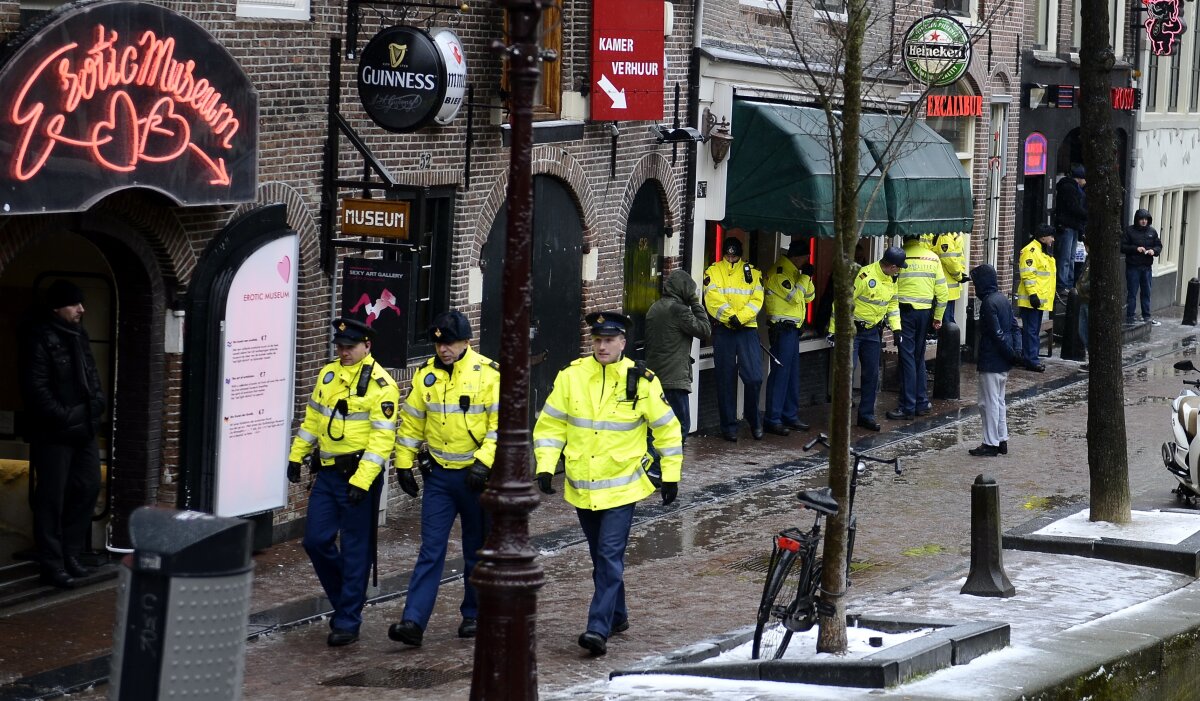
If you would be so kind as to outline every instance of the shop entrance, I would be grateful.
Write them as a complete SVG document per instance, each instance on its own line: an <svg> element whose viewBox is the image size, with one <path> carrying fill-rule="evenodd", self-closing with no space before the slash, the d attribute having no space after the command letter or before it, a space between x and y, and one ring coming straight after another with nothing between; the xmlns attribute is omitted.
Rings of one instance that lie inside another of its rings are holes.
<svg viewBox="0 0 1200 701"><path fill-rule="evenodd" d="M530 313L530 418L542 408L558 370L580 355L582 288L582 258L583 224L574 198L564 183L550 176L538 175L533 180L534 199L531 308ZM480 351L491 359L499 360L504 290L502 283L505 255L506 211L502 209L495 219L481 254L481 263L484 268L482 314L479 337Z"/></svg>
<svg viewBox="0 0 1200 701"><path fill-rule="evenodd" d="M644 359L645 345L645 318L650 306L661 297L663 238L665 227L663 202L656 182L650 181L642 185L634 198L629 216L625 245L623 313L632 320L633 326L628 338L626 354L633 359Z"/></svg>

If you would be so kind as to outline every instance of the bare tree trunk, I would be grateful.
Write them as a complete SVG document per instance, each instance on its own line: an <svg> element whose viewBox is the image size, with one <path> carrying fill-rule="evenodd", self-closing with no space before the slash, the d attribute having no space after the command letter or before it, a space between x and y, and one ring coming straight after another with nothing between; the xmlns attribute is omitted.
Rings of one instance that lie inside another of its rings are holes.
<svg viewBox="0 0 1200 701"><path fill-rule="evenodd" d="M840 507L839 513L828 520L823 549L822 600L835 606L834 616L820 618L817 651L842 654L848 649L844 600L848 559L849 490L851 463L849 452L851 408L852 352L855 329L852 320L853 306L854 252L859 236L857 221L857 202L860 182L859 165L859 126L861 110L862 67L862 48L868 15L865 0L850 0L847 7L848 20L846 28L840 143L835 129L831 129L837 178L835 213L839 252L834 257L835 329L833 405L830 417L830 487Z"/></svg>
<svg viewBox="0 0 1200 701"><path fill-rule="evenodd" d="M1110 72L1116 58L1109 47L1108 10L1104 0L1081 0L1082 23L1080 56L1081 108L1081 136L1087 179L1088 222L1086 232L1089 241L1091 278L1089 341L1090 364L1087 441L1090 478L1090 520L1126 523L1131 519L1121 357L1123 308L1119 243L1123 223L1120 219L1122 192L1115 135L1112 125Z"/></svg>

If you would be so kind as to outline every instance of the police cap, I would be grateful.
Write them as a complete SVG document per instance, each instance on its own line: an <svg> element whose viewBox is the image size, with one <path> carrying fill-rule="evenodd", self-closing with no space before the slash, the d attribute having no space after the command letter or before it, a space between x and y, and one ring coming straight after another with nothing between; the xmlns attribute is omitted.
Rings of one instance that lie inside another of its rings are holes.
<svg viewBox="0 0 1200 701"><path fill-rule="evenodd" d="M473 332L469 321L464 314L456 310L451 310L437 315L428 331L430 341L434 343L450 343L463 340L470 340Z"/></svg>
<svg viewBox="0 0 1200 701"><path fill-rule="evenodd" d="M585 317L592 336L613 336L626 334L628 328L632 325L632 321L627 317L617 312L609 311L591 313Z"/></svg>
<svg viewBox="0 0 1200 701"><path fill-rule="evenodd" d="M741 241L736 238L730 237L725 239L722 250L724 254L731 254L740 257L743 255L743 246Z"/></svg>
<svg viewBox="0 0 1200 701"><path fill-rule="evenodd" d="M903 249L897 246L893 246L886 249L880 261L886 264L896 265L900 268L907 268L906 255Z"/></svg>
<svg viewBox="0 0 1200 701"><path fill-rule="evenodd" d="M360 321L343 317L335 319L332 324L334 330L333 343L339 345L356 345L362 342L369 341L373 338L374 332L368 325Z"/></svg>

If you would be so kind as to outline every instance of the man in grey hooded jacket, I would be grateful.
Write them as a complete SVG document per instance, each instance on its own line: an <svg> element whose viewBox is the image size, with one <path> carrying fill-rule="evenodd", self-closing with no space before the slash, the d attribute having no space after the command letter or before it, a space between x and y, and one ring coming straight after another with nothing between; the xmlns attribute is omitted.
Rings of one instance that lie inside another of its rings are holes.
<svg viewBox="0 0 1200 701"><path fill-rule="evenodd" d="M686 271L677 268L667 277L661 298L652 305L646 314L646 366L657 375L664 389L665 398L680 422L684 441L690 431L689 396L691 389L692 378L691 363L692 338L707 339L711 334L711 325L706 311L697 294L697 284Z"/></svg>

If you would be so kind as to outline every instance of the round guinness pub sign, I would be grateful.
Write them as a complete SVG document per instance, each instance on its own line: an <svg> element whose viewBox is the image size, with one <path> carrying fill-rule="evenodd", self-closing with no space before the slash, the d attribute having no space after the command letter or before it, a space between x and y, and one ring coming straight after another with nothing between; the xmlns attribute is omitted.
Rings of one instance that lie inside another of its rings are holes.
<svg viewBox="0 0 1200 701"><path fill-rule="evenodd" d="M457 109L449 114L443 108L451 79L458 83L450 93L460 92L465 84L465 64L449 74L442 46L423 30L410 26L394 26L381 31L370 40L362 53L357 74L357 84L361 101L369 117L385 130L400 133L415 131L436 120L441 124L449 123ZM461 54L461 46L455 42L453 47Z"/></svg>
<svg viewBox="0 0 1200 701"><path fill-rule="evenodd" d="M904 65L909 74L918 82L935 87L951 85L960 80L969 67L971 58L971 39L965 27L950 16L933 14L923 17L912 24L905 35L902 47Z"/></svg>

